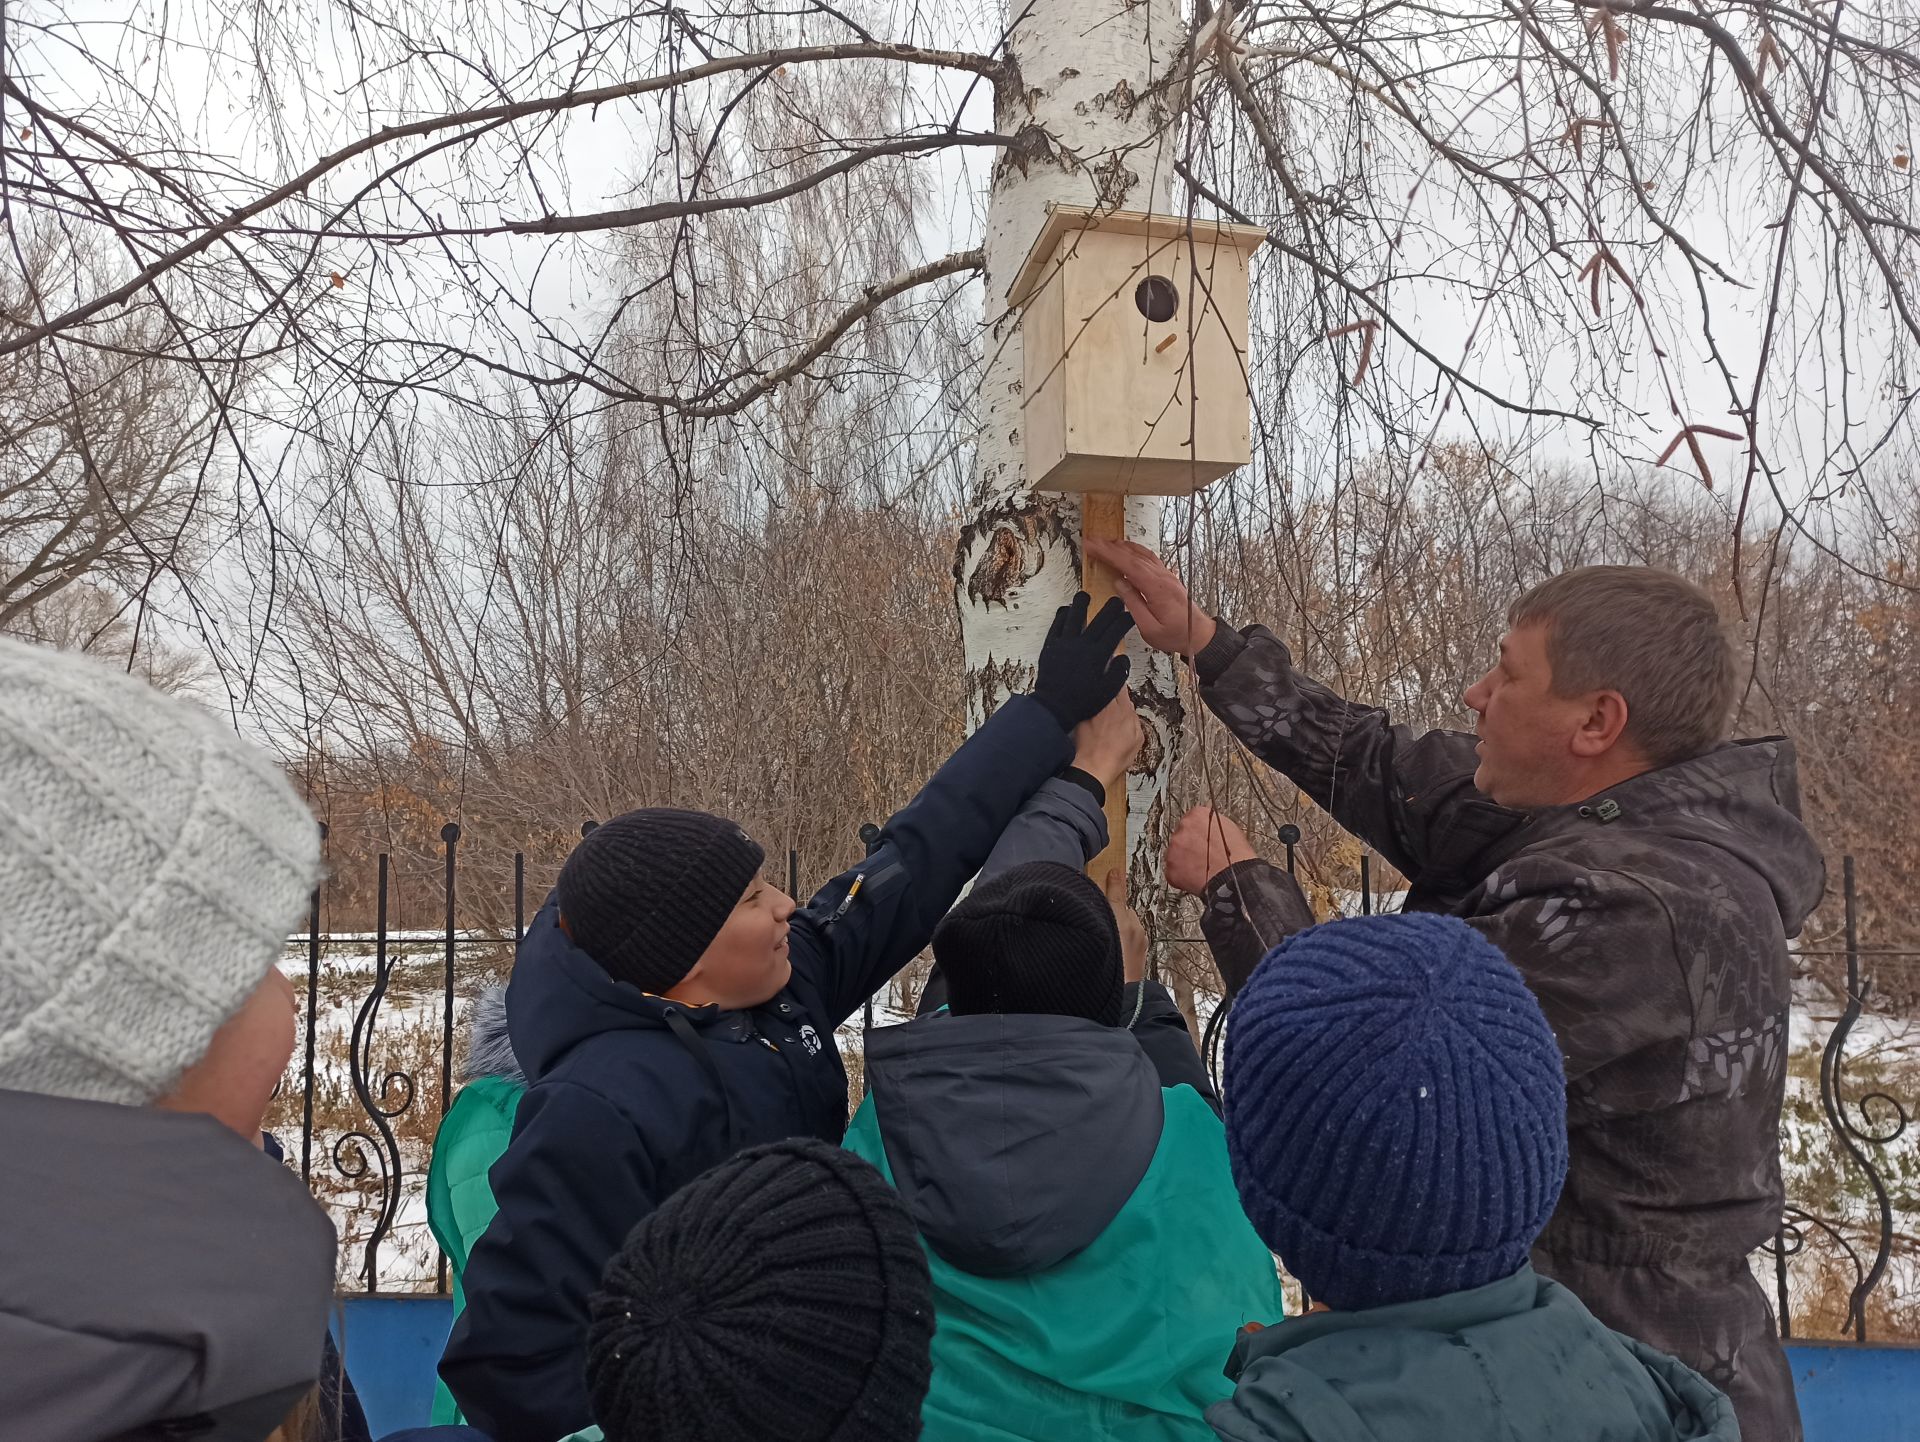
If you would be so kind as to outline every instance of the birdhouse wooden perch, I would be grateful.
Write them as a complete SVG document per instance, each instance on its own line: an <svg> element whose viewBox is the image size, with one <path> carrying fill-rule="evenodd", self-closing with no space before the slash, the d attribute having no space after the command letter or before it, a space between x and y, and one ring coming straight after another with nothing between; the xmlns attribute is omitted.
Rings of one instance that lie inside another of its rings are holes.
<svg viewBox="0 0 1920 1442"><path fill-rule="evenodd" d="M1120 494L1187 495L1251 460L1247 358L1250 255L1268 238L1262 228L1180 216L1054 206L1011 288L1008 303L1023 310L1024 381L1022 431L1028 484L1039 489Z"/></svg>

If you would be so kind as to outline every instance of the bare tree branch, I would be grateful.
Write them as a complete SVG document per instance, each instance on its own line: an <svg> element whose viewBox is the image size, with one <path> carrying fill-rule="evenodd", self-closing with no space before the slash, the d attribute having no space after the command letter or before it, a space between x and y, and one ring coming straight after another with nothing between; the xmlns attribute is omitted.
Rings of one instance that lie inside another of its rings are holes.
<svg viewBox="0 0 1920 1442"><path fill-rule="evenodd" d="M998 79L1001 64L986 56L901 45L860 43L831 46L796 46L720 58L668 74L391 125L321 157L295 177L230 212L191 241L150 262L136 277L43 323L0 339L0 356L13 353L132 298L162 274L212 247L248 220L306 192L314 183L358 156L386 145L456 127L478 127L595 106L679 87L729 72L789 64L860 59L886 60L959 69ZM105 143L87 124L39 105L11 76L0 75L0 93L17 102L36 123L55 126L95 143Z"/></svg>

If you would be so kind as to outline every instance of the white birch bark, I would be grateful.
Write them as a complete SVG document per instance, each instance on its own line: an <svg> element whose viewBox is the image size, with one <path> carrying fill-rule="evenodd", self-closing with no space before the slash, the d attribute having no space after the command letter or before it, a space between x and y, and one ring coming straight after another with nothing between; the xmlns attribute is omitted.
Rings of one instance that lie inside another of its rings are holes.
<svg viewBox="0 0 1920 1442"><path fill-rule="evenodd" d="M985 229L986 361L982 381L974 511L957 547L954 578L967 655L969 727L977 725L1007 696L1029 685L1035 656L1056 609L1080 584L1079 497L1029 491L1021 443L1023 360L1018 315L1006 313L1005 294L1043 224L1049 202L1165 212L1171 197L1169 122L1163 100L1139 100L1179 60L1184 33L1174 0L1012 0L1009 12L1023 15L1007 44L1016 77L998 95L998 128L1024 140L1004 153L995 172ZM1171 663L1141 647L1131 639L1132 688L1147 731L1147 743L1129 783L1129 857L1135 884L1153 886L1168 827L1162 796L1180 732L1181 714ZM1127 503L1128 536L1153 548L1159 544L1161 501L1141 496Z"/></svg>

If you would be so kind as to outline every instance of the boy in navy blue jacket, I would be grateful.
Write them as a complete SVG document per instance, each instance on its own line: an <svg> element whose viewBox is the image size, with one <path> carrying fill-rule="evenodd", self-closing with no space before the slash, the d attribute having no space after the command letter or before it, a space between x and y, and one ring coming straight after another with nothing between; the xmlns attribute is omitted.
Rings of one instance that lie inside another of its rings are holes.
<svg viewBox="0 0 1920 1442"><path fill-rule="evenodd" d="M1009 699L885 827L867 860L826 886L802 909L760 878L763 850L732 823L701 813L650 808L611 820L579 844L521 946L506 1002L511 1043L529 1082L508 1150L489 1174L499 1213L471 1254L464 1278L466 1302L439 1369L466 1417L499 1442L550 1442L590 1423L584 1364L587 1300L605 1263L636 1223L685 1183L742 1148L797 1135L839 1142L847 1120L847 1081L834 1030L915 955L1016 814L1046 783L1080 761L1090 788L1119 783L1139 736L1130 714L1123 749L1089 723L1124 689L1128 663L1114 653L1132 622L1116 601L1088 625L1086 595L1060 611L1041 654L1033 694ZM1097 775L1116 749L1121 772Z"/></svg>

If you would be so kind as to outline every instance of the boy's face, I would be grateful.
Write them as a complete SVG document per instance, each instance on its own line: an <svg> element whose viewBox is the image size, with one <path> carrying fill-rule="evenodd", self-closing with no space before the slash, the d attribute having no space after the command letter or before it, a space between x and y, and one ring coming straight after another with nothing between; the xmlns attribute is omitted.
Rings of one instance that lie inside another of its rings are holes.
<svg viewBox="0 0 1920 1442"><path fill-rule="evenodd" d="M296 997L291 983L278 967L271 968L236 1012L217 1031L204 1056L185 1071L171 1092L153 1104L161 1109L207 1113L256 1145L272 1094L284 1073L296 1041Z"/></svg>
<svg viewBox="0 0 1920 1442"><path fill-rule="evenodd" d="M787 983L791 974L788 951L789 921L796 908L792 898L758 878L750 883L721 929L690 972L668 994L675 999L696 1006L713 1004L732 1011L758 1006L772 999Z"/></svg>

